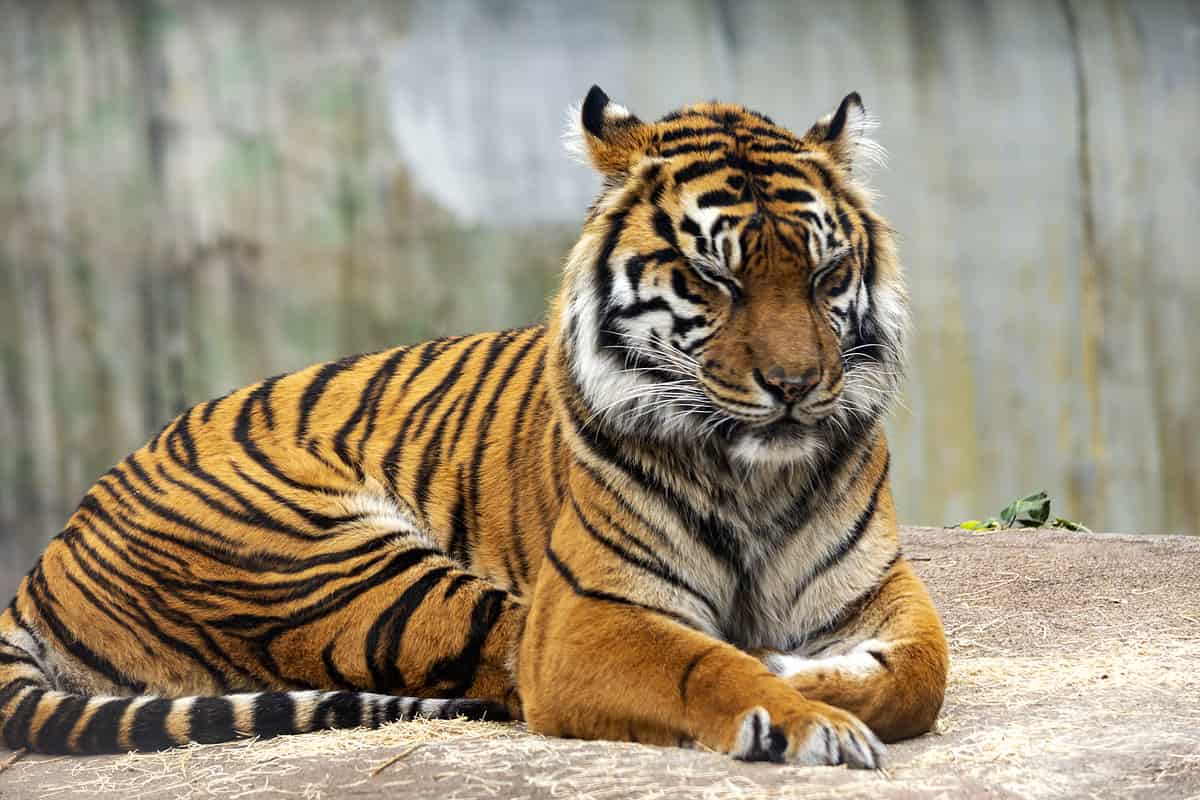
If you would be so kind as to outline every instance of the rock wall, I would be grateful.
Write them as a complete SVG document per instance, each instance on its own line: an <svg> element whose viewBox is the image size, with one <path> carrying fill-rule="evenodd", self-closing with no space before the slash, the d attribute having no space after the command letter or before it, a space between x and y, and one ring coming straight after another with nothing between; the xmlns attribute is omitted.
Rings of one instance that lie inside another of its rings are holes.
<svg viewBox="0 0 1200 800"><path fill-rule="evenodd" d="M880 119L891 166L875 175L883 209L899 232L914 301L916 337L905 407L892 418L895 494L902 519L933 524L994 512L1012 496L1043 487L1061 502L1056 511L1107 529L1200 530L1200 336L1197 225L1200 200L1200 7L1192 2L796 2L353 2L99 0L0 2L0 587L6 594L95 477L187 405L272 373L341 354L447 333L537 320L597 180L558 148L564 108L596 83L645 118L699 98L735 99L802 129L853 88Z"/></svg>

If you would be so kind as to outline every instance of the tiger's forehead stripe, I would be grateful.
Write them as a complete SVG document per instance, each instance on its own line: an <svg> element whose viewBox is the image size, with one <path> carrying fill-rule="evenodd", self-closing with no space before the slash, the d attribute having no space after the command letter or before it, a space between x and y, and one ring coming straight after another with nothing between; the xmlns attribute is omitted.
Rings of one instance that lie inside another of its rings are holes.
<svg viewBox="0 0 1200 800"><path fill-rule="evenodd" d="M653 143L647 155L672 161L671 181L690 203L701 209L712 206L733 207L753 203L753 213L765 213L792 231L802 242L793 252L809 252L814 260L839 245L833 234L840 231L860 256L866 256L860 239L870 236L870 230L861 219L861 198L842 188L821 154L764 116L732 105L702 104L668 116L654 124ZM664 183L658 180L662 162L656 162L652 173L654 188L647 199L660 208L666 200ZM698 222L685 213L678 223L684 232L697 236ZM655 217L655 229L661 234L668 229L661 217ZM809 226L821 228L823 235L814 243ZM673 234L661 237L672 245ZM714 223L738 221L735 216Z"/></svg>
<svg viewBox="0 0 1200 800"><path fill-rule="evenodd" d="M641 250L637 256L643 265L687 258L720 258L718 240L730 235L735 237L741 257L749 256L745 234L760 227L764 221L771 221L775 237L796 240L796 245L784 241L784 246L798 255L803 263L814 268L830 252L844 245L856 246L855 254L861 254L861 240L870 233L861 222L861 211L835 197L827 199L796 183L766 192L736 194L729 187L741 177L739 173L721 174L727 165L700 162L709 174L688 184L677 194L667 193L661 183L645 196L645 210L634 208L615 211L607 218L609 226L604 236L606 242L626 242ZM611 268L604 259L597 259L595 267L598 273ZM646 234L652 234L655 240L647 245ZM607 284L607 278L600 276L601 284ZM694 246L696 253L684 252Z"/></svg>

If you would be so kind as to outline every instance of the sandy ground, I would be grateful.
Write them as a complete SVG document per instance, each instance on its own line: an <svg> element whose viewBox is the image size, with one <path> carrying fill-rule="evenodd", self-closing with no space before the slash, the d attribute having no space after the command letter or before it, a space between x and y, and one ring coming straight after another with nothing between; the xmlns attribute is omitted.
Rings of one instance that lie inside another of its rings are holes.
<svg viewBox="0 0 1200 800"><path fill-rule="evenodd" d="M953 658L947 701L935 734L890 747L888 770L875 773L737 763L715 753L634 745L545 739L511 725L458 722L399 723L377 731L339 731L141 755L83 758L22 757L0 775L0 799L117 796L124 798L262 798L289 797L518 798L997 797L1200 798L1200 538L1093 535L1023 531L983 534L927 529L905 529L906 552L929 584L946 622ZM0 765L11 757L0 750Z"/></svg>

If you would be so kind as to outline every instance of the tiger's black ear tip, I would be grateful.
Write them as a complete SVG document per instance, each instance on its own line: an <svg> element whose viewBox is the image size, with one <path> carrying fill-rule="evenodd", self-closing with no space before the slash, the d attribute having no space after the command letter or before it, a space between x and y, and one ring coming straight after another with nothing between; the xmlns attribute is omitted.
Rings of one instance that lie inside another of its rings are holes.
<svg viewBox="0 0 1200 800"><path fill-rule="evenodd" d="M837 139L844 129L851 106L855 107L860 114L865 111L861 98L857 91L853 91L844 97L830 121L825 137L827 141Z"/></svg>
<svg viewBox="0 0 1200 800"><path fill-rule="evenodd" d="M860 112L864 111L864 107L861 96L858 91L852 91L844 97L836 113L836 116L845 118L850 108L855 108Z"/></svg>
<svg viewBox="0 0 1200 800"><path fill-rule="evenodd" d="M592 85L586 95L585 104L591 104L596 103L603 107L610 99L603 89L597 85Z"/></svg>
<svg viewBox="0 0 1200 800"><path fill-rule="evenodd" d="M609 97L599 86L593 85L586 96L581 112L582 125L587 132L598 138L602 138L604 115L604 110L609 102Z"/></svg>

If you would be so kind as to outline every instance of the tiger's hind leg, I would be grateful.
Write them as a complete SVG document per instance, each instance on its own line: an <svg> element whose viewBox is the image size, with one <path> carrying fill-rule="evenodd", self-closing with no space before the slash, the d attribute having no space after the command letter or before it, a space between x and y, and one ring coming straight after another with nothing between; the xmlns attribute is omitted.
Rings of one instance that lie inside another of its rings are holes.
<svg viewBox="0 0 1200 800"><path fill-rule="evenodd" d="M361 594L351 599L342 611L298 629L281 631L270 646L273 659L280 664L287 660L307 665L307 682L329 688L353 689L430 698L480 698L502 703L513 718L521 718L521 706L512 667L527 608L517 597L465 569L441 551L410 541L398 546L396 554L363 581Z"/></svg>
<svg viewBox="0 0 1200 800"><path fill-rule="evenodd" d="M500 702L516 717L521 708L509 665L525 620L525 608L517 597L467 570L447 555L385 491L367 490L342 494L291 493L286 500L307 513L344 521L320 535L300 540L275 537L278 546L264 547L249 529L242 545L225 551L184 538L194 533L156 513L135 508L118 517L90 504L81 507L62 536L53 541L18 593L15 607L45 644L47 664L57 687L87 695L153 694L166 697L308 690L349 690L426 698L470 698ZM223 525L229 536L241 533L234 525Z"/></svg>
<svg viewBox="0 0 1200 800"><path fill-rule="evenodd" d="M849 711L868 725L883 741L890 742L919 735L931 729L942 705L948 668L948 650L942 627L926 589L904 560L897 562L875 595L854 619L829 635L827 642L815 642L815 655L803 656L775 653L761 655L765 664L806 698Z"/></svg>
<svg viewBox="0 0 1200 800"><path fill-rule="evenodd" d="M134 560L109 562L102 589L128 604L122 611L96 593L102 588L93 561L112 540L59 537L23 584L15 602L0 615L0 744L46 752L92 753L159 749L192 741L215 743L249 735L270 736L336 727L374 726L417 716L504 719L522 712L509 665L526 616L524 606L507 592L461 568L435 544L407 526L350 530L332 551L308 554L281 573L267 567L254 574L216 576L197 558L192 571L172 577L170 594L135 579ZM134 620L138 625L119 632L104 630L105 620ZM72 587L99 605L72 601ZM224 677L224 664L237 664L237 677ZM226 568L235 557L222 554Z"/></svg>
<svg viewBox="0 0 1200 800"><path fill-rule="evenodd" d="M519 597L466 569L386 497L373 498L379 512L358 515L355 530L341 534L347 538L386 542L387 547L360 564L346 579L326 582L311 594L275 605L270 613L212 620L213 627L226 632L237 626L239 636L255 644L257 660L280 677L282 686L298 684L323 689L346 689L429 698L477 698L502 704L512 718L521 718L521 704L515 683L513 666L527 608Z"/></svg>

